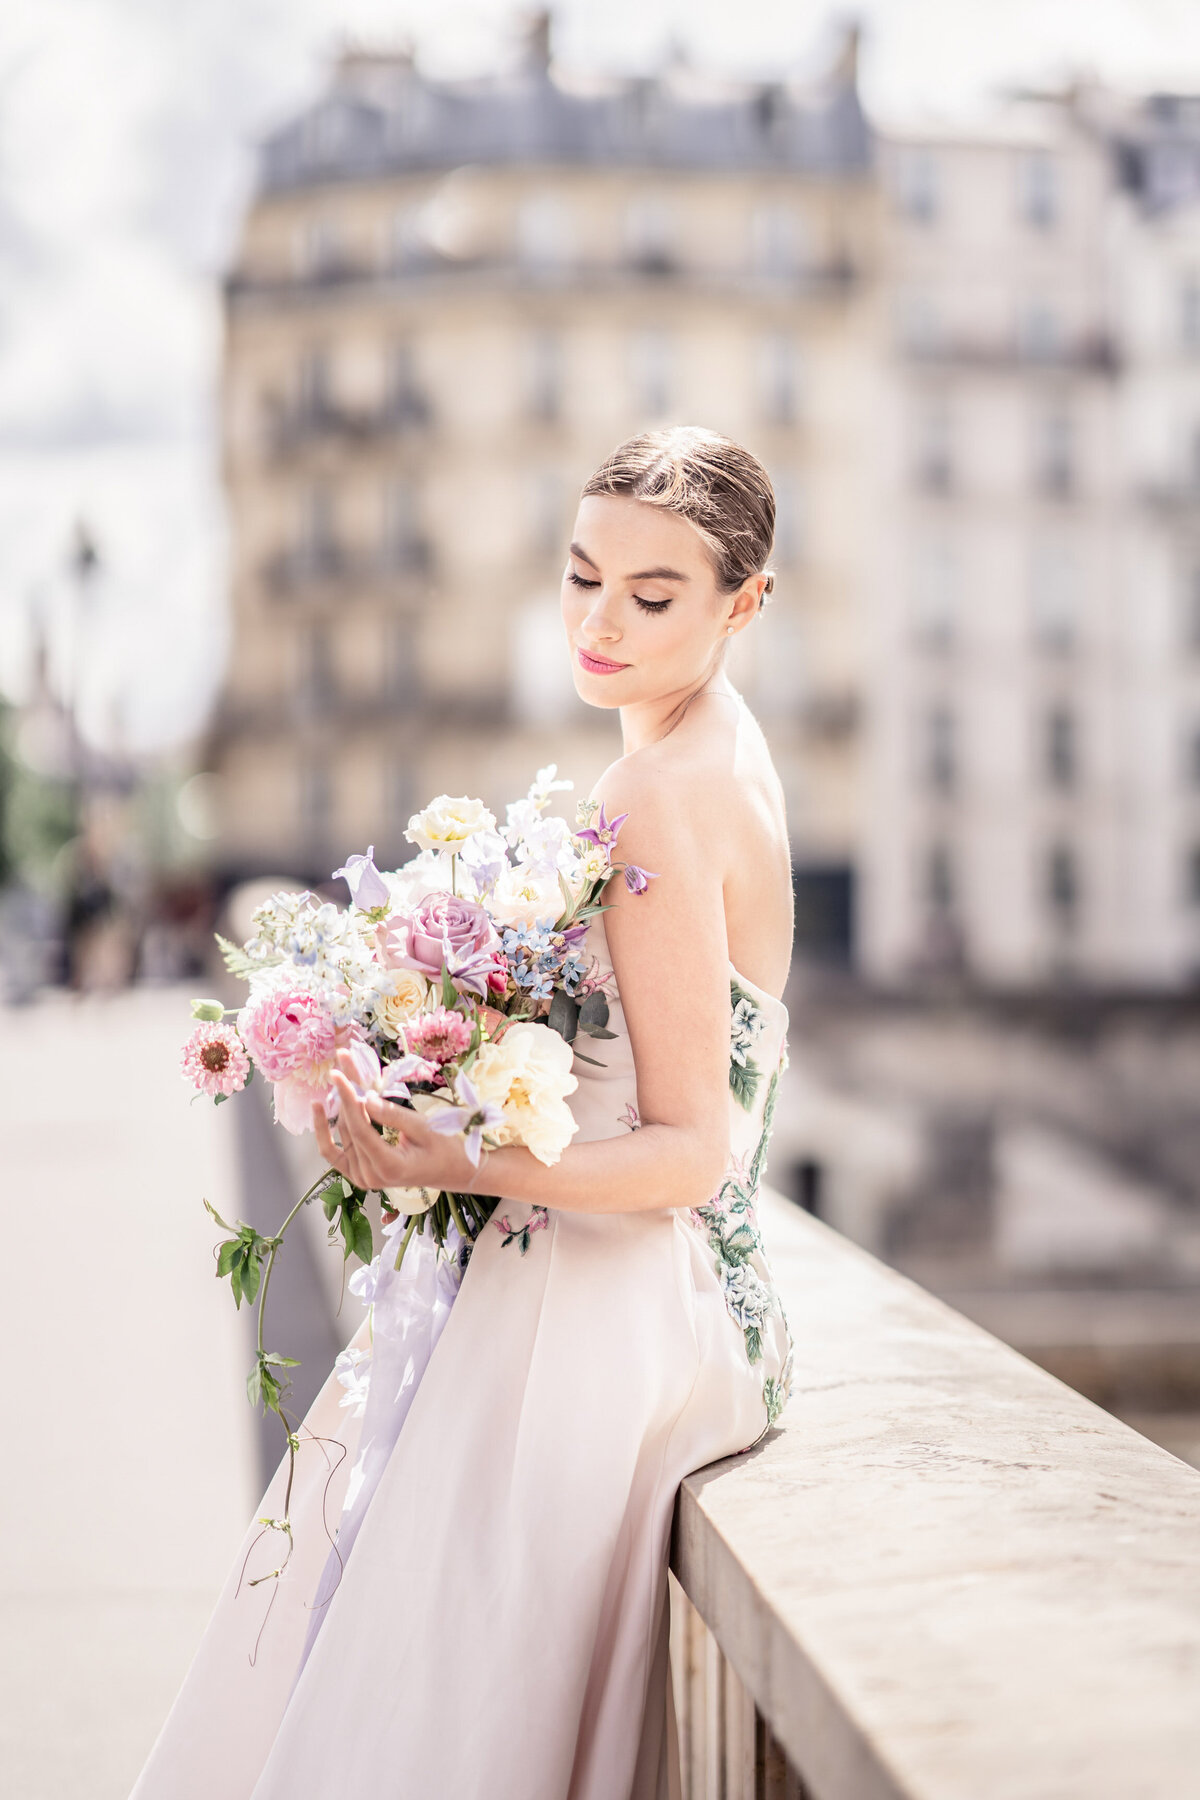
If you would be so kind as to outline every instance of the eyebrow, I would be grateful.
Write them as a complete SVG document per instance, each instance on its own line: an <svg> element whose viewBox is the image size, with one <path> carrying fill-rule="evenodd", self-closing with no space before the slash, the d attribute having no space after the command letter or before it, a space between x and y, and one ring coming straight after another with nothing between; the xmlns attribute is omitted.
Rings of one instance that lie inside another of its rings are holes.
<svg viewBox="0 0 1200 1800"><path fill-rule="evenodd" d="M651 579L661 579L685 582L691 578L685 573L663 566L643 570L629 575L626 579L630 581L639 581ZM572 542L568 553L598 570L598 565L583 549L581 545Z"/></svg>

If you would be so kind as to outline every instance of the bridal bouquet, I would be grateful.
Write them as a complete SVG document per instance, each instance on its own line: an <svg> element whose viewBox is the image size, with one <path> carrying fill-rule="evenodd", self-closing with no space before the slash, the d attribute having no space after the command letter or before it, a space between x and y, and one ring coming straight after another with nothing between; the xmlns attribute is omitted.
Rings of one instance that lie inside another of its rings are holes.
<svg viewBox="0 0 1200 1800"><path fill-rule="evenodd" d="M406 836L419 853L398 871L377 870L371 848L333 873L348 884L351 903L344 910L309 893L277 893L254 913L254 934L242 948L218 938L228 969L248 982L248 998L239 1010L209 999L192 1002L196 1026L183 1051L183 1069L197 1089L220 1103L244 1087L256 1071L272 1085L275 1119L293 1134L310 1130L314 1102L337 1117L332 1075L339 1050L350 1053L356 1087L421 1112L436 1131L460 1134L476 1168L483 1148L520 1143L547 1166L556 1162L576 1128L566 1097L578 1084L571 1065L579 1037L607 1038L608 1000L583 950L589 919L603 907L603 889L619 870L631 893L643 893L654 875L613 857L624 814L610 820L594 802L580 802L574 828L546 811L551 794L570 787L551 765L539 772L525 799L509 804L503 830L479 800L441 795L410 820ZM248 1383L251 1400L277 1412L290 1359L264 1350L262 1307L277 1251L299 1209L318 1195L344 1255L371 1262L374 1247L364 1192L330 1168L299 1199L273 1238L243 1223L231 1227L205 1202L227 1236L218 1251L218 1275L229 1277L236 1304L259 1302L258 1352ZM494 1197L417 1188L385 1191L386 1234L398 1236L397 1269L415 1230L445 1246L452 1223L464 1256L497 1205Z"/></svg>

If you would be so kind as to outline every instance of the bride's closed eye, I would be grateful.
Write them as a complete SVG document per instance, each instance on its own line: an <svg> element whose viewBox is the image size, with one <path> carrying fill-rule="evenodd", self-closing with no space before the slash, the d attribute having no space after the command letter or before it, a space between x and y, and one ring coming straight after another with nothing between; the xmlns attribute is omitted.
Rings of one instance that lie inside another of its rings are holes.
<svg viewBox="0 0 1200 1800"><path fill-rule="evenodd" d="M645 611L651 613L661 613L671 604L671 600L651 601L634 595L635 603ZM600 586L600 581L585 579L572 569L566 574L569 582L581 589L592 590Z"/></svg>

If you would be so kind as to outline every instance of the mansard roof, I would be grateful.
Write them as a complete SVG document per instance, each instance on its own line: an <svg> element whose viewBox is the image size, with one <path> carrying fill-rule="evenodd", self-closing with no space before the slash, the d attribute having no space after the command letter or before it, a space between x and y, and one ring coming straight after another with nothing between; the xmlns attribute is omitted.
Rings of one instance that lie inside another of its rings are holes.
<svg viewBox="0 0 1200 1800"><path fill-rule="evenodd" d="M533 164L705 170L774 170L849 176L867 169L871 156L870 135L858 97L853 56L846 57L826 80L801 88L779 81L712 90L670 76L629 80L591 88L566 86L547 65L483 79L456 82L429 80L406 57L352 55L344 58L323 97L268 138L262 146L261 185L267 192L473 164Z"/></svg>

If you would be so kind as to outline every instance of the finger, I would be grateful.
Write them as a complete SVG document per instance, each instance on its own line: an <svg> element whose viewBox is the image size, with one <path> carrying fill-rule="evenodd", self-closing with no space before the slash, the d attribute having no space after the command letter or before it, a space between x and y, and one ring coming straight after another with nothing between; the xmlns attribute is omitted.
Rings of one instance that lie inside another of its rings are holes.
<svg viewBox="0 0 1200 1800"><path fill-rule="evenodd" d="M339 1132L344 1146L360 1156L368 1149L370 1139L376 1137L362 1101L348 1079L336 1070L332 1077L332 1084L337 1094L339 1103L338 1120Z"/></svg>
<svg viewBox="0 0 1200 1800"><path fill-rule="evenodd" d="M339 1167L338 1159L343 1152L334 1139L331 1126L323 1105L319 1103L314 1103L312 1109L314 1135L321 1154L330 1166Z"/></svg>

